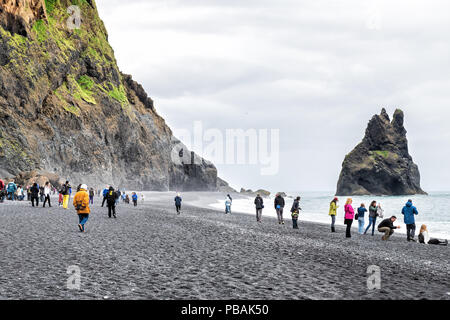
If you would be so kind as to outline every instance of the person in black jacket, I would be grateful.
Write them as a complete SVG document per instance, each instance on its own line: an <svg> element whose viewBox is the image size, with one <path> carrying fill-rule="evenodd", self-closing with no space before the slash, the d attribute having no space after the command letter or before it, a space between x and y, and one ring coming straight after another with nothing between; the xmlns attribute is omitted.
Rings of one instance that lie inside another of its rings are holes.
<svg viewBox="0 0 450 320"><path fill-rule="evenodd" d="M276 198L275 199L274 204L276 211L278 219L278 223L280 224L284 224L283 213L283 212L285 205L285 201L281 194L277 194Z"/></svg>
<svg viewBox="0 0 450 320"><path fill-rule="evenodd" d="M298 227L298 223L299 211L302 210L300 206L299 205L301 198L302 197L297 197L294 201L291 209L291 213L293 224L293 228L295 229L299 229Z"/></svg>
<svg viewBox="0 0 450 320"><path fill-rule="evenodd" d="M264 202L260 194L257 194L257 196L254 201L254 202L256 209L256 218L257 222L261 222L262 215L262 211L264 207Z"/></svg>
<svg viewBox="0 0 450 320"><path fill-rule="evenodd" d="M106 195L106 198L108 210L108 215L110 219L111 217L111 213L116 219L116 210L115 212L116 205L116 201L118 197L118 193L115 191L113 187L110 187L109 190Z"/></svg>
<svg viewBox="0 0 450 320"><path fill-rule="evenodd" d="M384 233L384 235L382 238L382 240L388 240L392 234L393 234L395 229L399 229L401 227L399 226L394 226L393 224L396 220L397 219L395 216L391 216L393 217L383 220L378 226L378 231L382 233Z"/></svg>
<svg viewBox="0 0 450 320"><path fill-rule="evenodd" d="M30 188L31 194L31 202L33 207L35 207L34 202L36 202L36 207L40 206L39 205L39 193L40 191L38 186L37 183L34 183L32 187Z"/></svg>

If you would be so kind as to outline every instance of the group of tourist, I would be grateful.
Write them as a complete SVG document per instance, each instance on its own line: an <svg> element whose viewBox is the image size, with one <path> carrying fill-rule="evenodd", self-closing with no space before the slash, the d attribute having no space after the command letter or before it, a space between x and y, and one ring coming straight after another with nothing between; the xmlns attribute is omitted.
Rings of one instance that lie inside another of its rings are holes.
<svg viewBox="0 0 450 320"><path fill-rule="evenodd" d="M16 184L14 180L10 180L6 185L0 178L0 202L4 202L5 200L16 201L25 201L23 200L31 201L31 197L39 199L42 202L46 202L47 195L48 196L56 193L56 188L51 187L48 185L40 186L37 183L29 186L23 186Z"/></svg>
<svg viewBox="0 0 450 320"><path fill-rule="evenodd" d="M345 204L344 209L345 214L344 219L344 223L346 226L346 237L351 239L351 227L354 220L358 221L358 229L360 234L366 235L370 228L372 236L374 236L377 218L384 219L377 225L378 232L383 233L382 240L386 241L394 234L394 230L402 228L398 226L393 225L397 220L396 215L386 218L383 216L384 211L379 203L372 201L367 211L365 204L363 203L355 210L352 205L353 201L351 198L348 198ZM416 227L415 216L419 214L417 208L413 205L413 201L409 199L401 211L406 227L406 233L407 241L418 242L415 238ZM426 225L422 225L419 234L418 239L420 243L448 245L448 241L446 240L432 239L429 237ZM336 232L335 227L335 223L339 199L336 197L331 201L330 205L329 214L332 220L331 225L331 232ZM365 221L365 216L368 211L369 224L364 229Z"/></svg>
<svg viewBox="0 0 450 320"><path fill-rule="evenodd" d="M384 211L379 203L372 201L368 210L363 202L356 210L352 207L353 200L348 198L344 207L344 223L346 226L346 237L351 239L351 228L354 221L358 221L358 232L365 236L371 228L371 235L374 236L376 224L378 218L383 219L377 226L377 231L383 234L382 240L386 241L394 234L394 230L401 228L394 225L397 219L396 215L384 219ZM415 220L415 216L419 214L417 208L413 205L413 201L410 199L400 212L404 217L404 222L406 226L406 231L407 241L417 242L415 238L416 227ZM283 213L285 206L285 199L281 193L277 193L274 200L274 206L277 216L278 224L284 225ZM447 245L449 241L430 238L426 225L422 225L419 233L418 240L421 243ZM298 229L298 223L299 213L301 209L300 204L301 197L295 197L290 211L292 220L292 225L294 229ZM331 233L337 232L335 226L338 209L338 203L339 199L336 196L331 202L329 208L329 215L331 218ZM260 224L264 205L264 201L260 194L257 194L254 203L256 211L256 221ZM368 217L368 225L365 227L365 222L366 212ZM230 210L226 207L226 213Z"/></svg>
<svg viewBox="0 0 450 320"><path fill-rule="evenodd" d="M285 224L284 217L283 218L284 213L284 209L286 204L284 197L281 193L277 193L274 200L274 208L276 212L278 224L283 225ZM301 196L294 199L290 212L292 220L292 224L294 229L298 229L298 222L299 214L301 209L300 204ZM256 210L256 221L261 224L262 218L262 212L264 208L264 201L260 194L257 194L256 199L255 197L254 203Z"/></svg>

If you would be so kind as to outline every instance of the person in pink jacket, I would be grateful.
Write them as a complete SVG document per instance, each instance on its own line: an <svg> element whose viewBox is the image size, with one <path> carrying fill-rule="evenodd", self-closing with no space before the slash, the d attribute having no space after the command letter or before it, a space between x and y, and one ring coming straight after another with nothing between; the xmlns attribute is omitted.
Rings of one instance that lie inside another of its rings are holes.
<svg viewBox="0 0 450 320"><path fill-rule="evenodd" d="M345 212L345 222L343 222L347 225L346 232L346 236L347 238L351 238L351 228L355 214L354 209L352 206L352 199L350 198L348 198L344 208Z"/></svg>

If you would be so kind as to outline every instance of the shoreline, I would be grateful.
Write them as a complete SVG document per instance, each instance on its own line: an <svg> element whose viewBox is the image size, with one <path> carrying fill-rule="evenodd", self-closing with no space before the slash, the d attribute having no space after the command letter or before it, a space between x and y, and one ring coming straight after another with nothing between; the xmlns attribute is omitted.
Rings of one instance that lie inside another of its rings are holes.
<svg viewBox="0 0 450 320"><path fill-rule="evenodd" d="M350 239L345 238L344 228L337 226L337 233L331 234L326 226L317 223L300 221L298 230L292 229L291 221L286 218L286 225L278 225L274 219L265 216L259 225L255 218L247 214L235 213L226 215L216 210L200 208L187 203L183 205L181 215L177 215L171 200L173 194L159 195L137 206L120 203L117 208L117 219L107 219L107 209L100 207L102 199L95 197L86 233L78 233L76 214L73 209L51 208L33 208L25 202L0 207L0 241L5 247L3 269L0 275L0 297L7 299L106 299L160 299L164 300L185 299L205 300L214 299L298 300L321 299L333 300L350 299L386 300L391 299L439 299L450 300L448 277L450 273L449 247L409 243L400 235L394 234L389 241L381 242L381 234L374 237L356 234ZM68 266L80 266L82 281L81 290L70 290L66 288ZM378 266L381 271L381 290L369 290L367 286L368 275L367 271L370 266ZM191 202L202 200L193 196Z"/></svg>

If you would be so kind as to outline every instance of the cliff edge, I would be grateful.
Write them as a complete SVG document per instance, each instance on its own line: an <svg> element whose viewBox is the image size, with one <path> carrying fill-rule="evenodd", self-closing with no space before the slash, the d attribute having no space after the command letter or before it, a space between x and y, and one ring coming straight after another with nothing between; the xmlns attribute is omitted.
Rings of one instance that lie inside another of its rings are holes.
<svg viewBox="0 0 450 320"><path fill-rule="evenodd" d="M418 167L413 161L408 150L408 142L406 136L407 131L404 127L404 112L398 109L395 111L392 122L384 107L381 114L373 116L369 123L364 137L361 143L357 145L355 149L346 156L342 166L342 170L338 182L336 195L340 196L361 195L402 195L427 194L420 188L420 175Z"/></svg>
<svg viewBox="0 0 450 320"><path fill-rule="evenodd" d="M193 154L175 138L163 118L157 114L152 100L140 85L129 76L120 72L103 23L100 19L94 0L0 0L0 176L15 176L21 173L39 170L54 173L62 177L96 186L111 184L130 189L161 190L198 190L217 191L217 170L213 164ZM80 28L68 28L73 21L73 11L67 9L76 4L81 12ZM174 149L180 154L174 161ZM195 157L195 163L190 162Z"/></svg>

